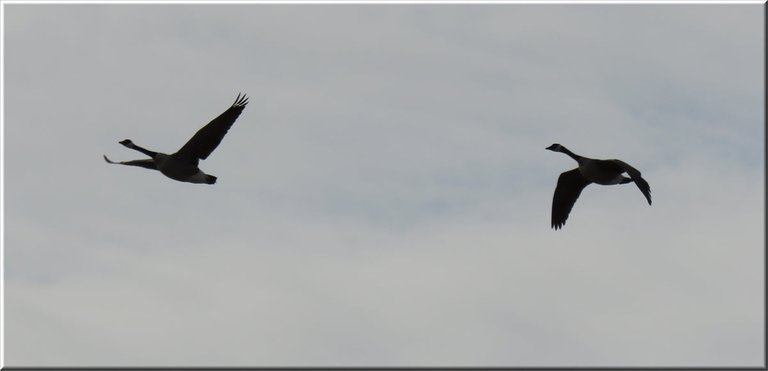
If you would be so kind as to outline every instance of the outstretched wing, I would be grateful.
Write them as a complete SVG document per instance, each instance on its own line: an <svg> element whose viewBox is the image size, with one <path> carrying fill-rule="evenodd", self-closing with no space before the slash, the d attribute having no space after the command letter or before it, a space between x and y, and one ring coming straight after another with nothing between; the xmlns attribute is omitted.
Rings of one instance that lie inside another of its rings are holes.
<svg viewBox="0 0 768 371"><path fill-rule="evenodd" d="M551 220L552 228L559 229L564 225L575 203L583 189L592 182L583 177L578 168L562 173L559 177L553 199L552 208L552 215Z"/></svg>
<svg viewBox="0 0 768 371"><path fill-rule="evenodd" d="M628 164L618 159L614 159L610 161L612 161L620 166L628 173L630 177L640 190L646 198L650 206L652 202L651 199L651 192L650 187L646 180L642 179L641 172L636 169Z"/></svg>
<svg viewBox="0 0 768 371"><path fill-rule="evenodd" d="M193 163L197 163L198 159L206 159L220 143L227 132L241 113L248 102L248 98L244 95L239 94L232 106L201 129L175 154L184 158Z"/></svg>
<svg viewBox="0 0 768 371"><path fill-rule="evenodd" d="M158 170L156 165L153 160L149 159L136 160L119 162L114 162L109 159L105 154L104 158L107 163L113 164L117 164L143 167L149 169Z"/></svg>

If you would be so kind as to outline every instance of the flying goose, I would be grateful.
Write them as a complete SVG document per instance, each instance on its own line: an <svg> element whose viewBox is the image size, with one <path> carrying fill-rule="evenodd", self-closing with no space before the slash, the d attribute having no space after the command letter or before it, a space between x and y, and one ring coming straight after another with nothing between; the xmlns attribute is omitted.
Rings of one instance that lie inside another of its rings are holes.
<svg viewBox="0 0 768 371"><path fill-rule="evenodd" d="M548 150L565 153L578 162L578 167L572 170L564 172L559 176L553 199L552 207L551 226L556 230L563 227L577 199L584 188L591 183L606 185L624 184L634 182L651 205L650 185L641 176L640 171L620 160L614 159L606 160L592 159L576 155L565 147L557 143L545 148ZM625 172L629 174L629 179L621 174Z"/></svg>
<svg viewBox="0 0 768 371"><path fill-rule="evenodd" d="M118 142L126 147L140 152L152 158L119 162L113 162L104 154L105 161L111 164L117 164L135 166L158 170L167 177L178 181L196 183L214 184L218 180L215 176L206 174L198 168L198 162L207 158L220 143L227 132L241 113L248 102L246 95L239 94L231 107L202 128L180 149L175 153L169 155L162 153L151 151L134 144L132 140L128 139Z"/></svg>

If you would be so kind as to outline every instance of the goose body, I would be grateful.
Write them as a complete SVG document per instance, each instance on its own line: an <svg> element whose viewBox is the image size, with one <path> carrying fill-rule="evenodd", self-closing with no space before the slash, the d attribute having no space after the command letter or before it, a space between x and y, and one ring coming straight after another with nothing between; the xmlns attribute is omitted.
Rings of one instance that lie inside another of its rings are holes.
<svg viewBox="0 0 768 371"><path fill-rule="evenodd" d="M551 226L556 230L563 227L572 209L582 190L588 185L592 183L603 185L625 184L634 182L645 197L649 205L651 205L650 187L646 180L642 178L640 171L620 160L615 159L605 160L587 158L575 154L560 144L553 144L545 149L566 154L578 162L578 167L563 173L559 176L553 199ZM630 177L623 176L626 172Z"/></svg>
<svg viewBox="0 0 768 371"><path fill-rule="evenodd" d="M198 166L199 161L207 158L220 143L224 136L248 103L248 97L238 94L236 100L229 108L198 131L183 147L173 154L168 154L151 151L134 144L132 140L128 139L118 142L126 147L141 152L151 158L119 162L114 162L104 156L105 161L111 164L117 164L142 167L159 171L169 178L183 182L203 184L213 184L218 180L215 176L204 173Z"/></svg>

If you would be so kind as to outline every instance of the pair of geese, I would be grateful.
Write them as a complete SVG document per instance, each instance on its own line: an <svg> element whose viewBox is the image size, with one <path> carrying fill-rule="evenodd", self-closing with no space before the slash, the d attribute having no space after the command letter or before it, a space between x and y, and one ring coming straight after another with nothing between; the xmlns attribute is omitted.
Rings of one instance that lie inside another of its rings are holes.
<svg viewBox="0 0 768 371"><path fill-rule="evenodd" d="M205 160L220 143L225 135L248 103L248 97L239 93L234 103L224 112L198 131L181 149L171 155L148 150L137 145L129 139L118 142L124 146L140 152L150 157L149 159L115 162L104 156L107 163L142 167L159 171L166 176L177 181L196 183L213 184L218 180L215 176L204 173L198 166L199 160ZM577 199L584 188L591 183L606 185L626 184L634 182L651 205L650 185L641 177L640 171L620 160L615 159L605 160L585 158L576 154L559 144L553 144L545 149L566 154L578 162L578 167L563 173L559 176L553 199L551 225L556 230L563 227ZM630 177L623 176L626 172Z"/></svg>

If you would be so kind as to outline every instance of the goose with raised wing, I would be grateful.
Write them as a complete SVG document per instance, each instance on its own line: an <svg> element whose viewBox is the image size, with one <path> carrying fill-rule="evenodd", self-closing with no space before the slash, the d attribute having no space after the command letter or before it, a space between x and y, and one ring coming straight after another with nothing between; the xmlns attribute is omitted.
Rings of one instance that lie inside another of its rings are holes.
<svg viewBox="0 0 768 371"><path fill-rule="evenodd" d="M111 164L117 164L142 167L159 171L166 176L177 181L204 184L216 184L217 177L204 173L198 166L199 160L205 160L218 146L227 132L242 112L248 102L246 95L238 94L234 103L224 112L202 128L183 146L176 152L172 154L167 154L151 151L134 144L132 140L128 139L118 142L124 146L140 152L151 158L119 162L112 161L104 155L105 161Z"/></svg>
<svg viewBox="0 0 768 371"><path fill-rule="evenodd" d="M604 160L582 157L572 152L562 145L555 143L545 149L549 150L564 153L574 159L578 164L577 168L563 173L559 176L553 199L552 206L551 226L556 230L563 227L575 203L583 189L591 183L606 185L624 184L634 182L645 197L651 206L651 194L650 187L646 180L642 178L641 172L623 161L615 159ZM629 177L624 176L623 173L627 173Z"/></svg>

